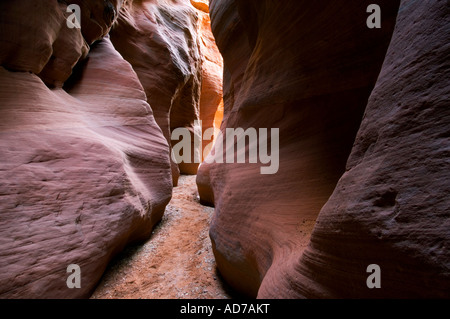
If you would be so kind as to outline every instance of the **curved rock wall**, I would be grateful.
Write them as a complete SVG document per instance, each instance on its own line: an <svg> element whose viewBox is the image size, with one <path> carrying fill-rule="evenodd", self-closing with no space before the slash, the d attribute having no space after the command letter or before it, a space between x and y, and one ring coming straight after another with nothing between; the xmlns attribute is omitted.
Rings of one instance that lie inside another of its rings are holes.
<svg viewBox="0 0 450 319"><path fill-rule="evenodd" d="M170 158L171 130L186 126L194 136L195 120L203 120L202 132L221 121L223 107L222 133L227 128L279 128L279 168L275 174L261 175L261 164L201 163L197 180L201 201L217 207L210 231L216 262L223 276L237 289L250 296L263 298L374 297L447 297L450 286L448 148L450 138L448 41L449 11L445 1L377 1L382 10L382 29L366 28L368 2L323 1L212 0L209 8L206 0L75 0L71 1L21 0L0 2L0 148L0 257L0 296L6 298L64 298L89 297L110 259L129 242L148 238L155 223L160 220L180 172L196 173L198 164L175 165ZM67 4L78 4L81 8L81 29L66 27ZM68 289L66 266L77 263L81 268L81 289ZM381 266L382 289L367 289L368 264ZM208 10L211 16L213 32L225 62L217 52L209 27Z"/></svg>
<svg viewBox="0 0 450 319"><path fill-rule="evenodd" d="M191 0L191 3L197 10L199 18L198 26L200 42L200 46L203 58L202 63L202 76L200 106L200 118L202 122L202 134L205 138L202 141L202 162L205 155L211 151L211 143L217 135L223 118L223 99L222 95L223 79L223 60L215 42L211 29L211 24L209 14L209 7L206 0L198 1ZM214 127L214 136L209 136L207 130Z"/></svg>
<svg viewBox="0 0 450 319"><path fill-rule="evenodd" d="M110 259L128 243L149 237L153 226L159 221L171 196L172 186L168 144L154 118L143 89L134 71L115 49L107 37L90 47L92 41L104 35L107 28L88 30L82 26L83 30L66 28L65 4L49 1L3 1L0 6L1 22L0 79L1 146L0 163L0 232L2 236L0 243L0 296L4 298L68 298L87 297L96 285ZM68 289L66 268L71 264L78 264L81 269L81 289ZM86 13L87 7L81 3L82 15L96 19L96 6L91 14ZM81 61L68 81L73 66L87 54L90 48L86 61Z"/></svg>
<svg viewBox="0 0 450 319"><path fill-rule="evenodd" d="M309 242L310 235L320 210L327 201L343 173L370 94L378 77L393 30L399 1L378 1L382 9L382 29L369 29L366 25L368 0L350 4L343 1L257 1L215 0L210 3L212 27L219 48L224 58L224 121L221 128L222 132L227 128L279 128L279 169L274 175L261 175L259 164L212 164L202 163L197 180L201 197L204 202L213 202L216 209L210 232L218 267L228 282L247 295L269 297L298 297L300 293L285 283L298 284L293 270Z"/></svg>
<svg viewBox="0 0 450 319"><path fill-rule="evenodd" d="M181 127L187 128L191 133L192 150L194 147L194 141L195 121L203 120L203 126L212 126L214 115L219 105L222 94L222 71L221 58L214 43L209 24L209 18L206 12L208 8L207 3L199 3L180 0L176 1L156 0L127 1L122 9L117 23L111 32L111 39L115 46L125 59L130 62L138 75L147 95L147 100L154 111L155 118L169 143L178 143L170 140L171 132L175 129ZM192 152L192 163L181 163L177 165L172 161L172 171L174 184L176 185L179 173L196 174L199 163L194 162L194 152Z"/></svg>
<svg viewBox="0 0 450 319"><path fill-rule="evenodd" d="M449 168L450 126L449 91L450 75L450 47L448 33L450 26L450 10L445 1L402 1L399 11L396 28L379 77L368 103L364 117L344 173L332 195L320 212L309 246L301 258L285 268L284 275L272 273L264 282L259 292L259 297L304 297L379 298L448 298L450 289L450 173ZM381 289L367 289L366 278L370 275L365 271L370 264L380 265L381 273Z"/></svg>
<svg viewBox="0 0 450 319"><path fill-rule="evenodd" d="M218 267L228 282L244 293L262 298L407 298L430 297L447 298L450 285L449 170L449 81L448 6L445 1L377 1L382 10L382 29L366 28L368 0L350 4L343 1L332 2L286 1L279 3L265 1L213 0L211 4L212 27L225 64L224 82L225 118L221 128L280 127L280 167L275 175L261 175L258 166L253 164L202 164L197 180L202 200L215 204L216 210L210 232ZM370 273L368 266L375 264L381 268L381 289L369 289L367 283Z"/></svg>

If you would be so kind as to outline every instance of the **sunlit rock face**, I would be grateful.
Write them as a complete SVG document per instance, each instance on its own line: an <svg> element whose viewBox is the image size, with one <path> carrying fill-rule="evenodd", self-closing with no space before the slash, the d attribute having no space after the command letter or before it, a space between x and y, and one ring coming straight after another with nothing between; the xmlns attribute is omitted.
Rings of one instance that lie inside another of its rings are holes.
<svg viewBox="0 0 450 319"><path fill-rule="evenodd" d="M115 46L125 59L130 62L138 75L147 95L147 100L153 109L156 121L161 128L169 144L173 128L185 126L194 132L193 122L199 119L199 108L201 69L201 59L197 37L195 10L185 1L146 0L148 1L128 1L121 10L117 24L111 33L111 38ZM173 183L177 183L180 170L177 164L172 162Z"/></svg>
<svg viewBox="0 0 450 319"><path fill-rule="evenodd" d="M96 17L110 17L101 13L119 11L114 2L97 1L105 5L103 9L92 1L80 3L81 17L90 16L95 29L81 19L81 29L66 27L66 4L47 1L3 1L0 5L1 48L0 53L0 111L2 120L0 124L0 192L2 199L0 203L0 252L0 296L4 298L73 298L89 296L102 274L109 260L128 243L148 238L155 223L159 221L171 196L172 184L168 144L155 120L142 86L131 66L115 49L108 37L96 43L91 43L105 35L113 21L109 20L104 24ZM70 274L65 271L70 264L78 264L81 270L81 287L69 289L66 281Z"/></svg>
<svg viewBox="0 0 450 319"><path fill-rule="evenodd" d="M156 121L161 128L169 144L177 144L179 140L171 140L171 133L178 128L185 128L190 131L192 152L190 163L184 162L176 164L172 160L172 169L173 181L176 186L179 173L196 174L204 150L211 141L206 139L201 142L199 148L194 142L194 135L197 131L203 133L210 127L218 129L223 113L222 90L223 63L210 28L209 10L207 1L185 1L147 0L145 1L126 1L120 11L118 20L111 32L111 39L117 49L134 68L146 92L147 100L154 112ZM199 159L195 159L195 152L200 154Z"/></svg>
<svg viewBox="0 0 450 319"><path fill-rule="evenodd" d="M223 116L223 99L222 95L223 85L223 60L215 42L211 29L211 24L209 14L209 7L206 0L200 1L191 0L191 4L196 8L199 17L198 26L198 30L200 41L200 45L202 56L202 79L200 105L200 117L202 125L202 160L206 157L211 150L212 142L218 134Z"/></svg>
<svg viewBox="0 0 450 319"><path fill-rule="evenodd" d="M215 0L210 3L212 29L224 60L224 121L221 128L279 128L279 169L275 174L263 175L260 171L261 164L202 163L197 180L202 201L215 204L216 210L210 231L218 267L228 282L247 295L265 298L444 296L449 284L448 179L448 110L443 108L448 95L448 45L445 39L449 21L445 2L433 1L426 5L418 1L381 1L381 29L367 27L369 0L350 3L342 1L251 1ZM382 289L369 289L366 283L369 264L378 264L382 271Z"/></svg>

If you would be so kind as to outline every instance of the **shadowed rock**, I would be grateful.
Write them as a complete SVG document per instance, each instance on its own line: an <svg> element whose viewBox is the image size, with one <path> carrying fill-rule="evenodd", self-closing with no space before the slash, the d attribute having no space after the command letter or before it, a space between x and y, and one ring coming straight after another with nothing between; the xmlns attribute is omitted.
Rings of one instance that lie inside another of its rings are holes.
<svg viewBox="0 0 450 319"><path fill-rule="evenodd" d="M214 201L216 212L211 226L210 233L219 269L224 276L234 287L251 296L272 297L295 297L302 296L296 287L299 283L293 270L309 242L310 233L321 208L325 204L343 173L370 94L377 80L393 30L399 1L383 1L379 4L383 9L381 29L369 29L366 25L368 0L356 3L320 1L253 1L215 0L210 3L212 27L218 46L224 58L224 119L221 129L223 133L226 128L280 128L279 171L273 175L261 175L258 164L202 164L197 179L202 200L206 202Z"/></svg>
<svg viewBox="0 0 450 319"><path fill-rule="evenodd" d="M56 2L50 7L47 1L16 1L12 5L1 2L1 42L0 61L4 67L0 67L0 111L2 120L0 124L0 164L0 231L2 238L0 245L0 296L4 298L68 298L89 297L110 259L128 243L148 238L154 225L159 221L171 196L172 186L168 144L154 118L143 89L133 69L118 53L107 38L93 45L85 61L79 63L72 77L61 87L72 72L72 67L86 55L89 47L79 29L70 29L65 26L65 5ZM66 267L77 263L81 269L81 289L68 289ZM33 19L25 14L40 14L43 20ZM20 34L21 28L38 31ZM42 80L49 84L58 84L56 88L49 88ZM95 37L103 35L94 31Z"/></svg>

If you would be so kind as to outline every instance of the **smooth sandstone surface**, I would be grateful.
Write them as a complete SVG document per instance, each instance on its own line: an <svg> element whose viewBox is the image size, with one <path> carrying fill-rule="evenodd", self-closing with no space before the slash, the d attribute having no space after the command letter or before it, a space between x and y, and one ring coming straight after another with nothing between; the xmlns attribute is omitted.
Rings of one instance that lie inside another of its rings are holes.
<svg viewBox="0 0 450 319"><path fill-rule="evenodd" d="M177 144L178 140L171 140L171 132L178 128L187 128L191 133L192 150L196 147L194 143L194 134L198 131L203 134L210 127L215 128L216 134L223 115L222 88L223 62L212 35L208 13L209 9L207 1L195 1L179 0L175 1L159 0L148 0L144 1L128 1L122 6L118 19L111 32L111 39L117 49L134 68L146 92L147 102L151 105L156 119L170 145ZM199 163L195 163L194 150L191 154L191 163L172 163L173 182L176 186L179 173L196 174ZM204 140L195 152L203 154L211 140ZM202 127L195 127L195 122L202 120Z"/></svg>
<svg viewBox="0 0 450 319"><path fill-rule="evenodd" d="M46 1L24 1L12 7L2 1L1 31L13 32L15 27L24 29L37 28L36 32L16 33L16 37L2 35L0 79L1 146L0 163L0 232L2 236L0 242L0 296L4 298L76 298L89 296L111 258L128 243L148 238L155 223L159 221L171 197L172 185L168 144L154 118L143 89L133 69L115 49L107 37L100 42L92 45L86 59L79 62L70 78L71 68L89 47L79 30L67 31L60 23L65 24L62 5L55 2L54 7L45 6ZM78 264L81 269L81 289L68 289L66 268L71 264ZM35 10L42 9L45 23L31 17L15 20L24 25L18 26L9 19L19 12L28 13L30 4ZM56 51L63 60L67 58L67 71L62 77L56 72L61 69L58 62L43 77L41 72L52 63L50 58ZM43 78L59 82L58 87L44 83Z"/></svg>
<svg viewBox="0 0 450 319"><path fill-rule="evenodd" d="M21 0L17 1L1 1L0 6L0 19L2 28L0 30L0 39L2 47L0 51L0 64L6 68L14 70L31 72L40 76L47 85L61 87L71 74L73 68L77 62L85 58L89 50L89 46L96 40L100 39L108 33L116 16L115 12L120 8L121 2L117 0L107 1L100 0L88 1L84 0L70 1L44 1ZM81 29L67 27L66 20L70 15L66 10L68 4L76 4L80 6L81 22Z"/></svg>
<svg viewBox="0 0 450 319"><path fill-rule="evenodd" d="M0 54L2 88L0 93L2 146L0 187L2 196L0 230L3 235L1 267L2 271L0 296L11 298L68 298L89 296L111 258L128 243L148 238L154 225L160 220L178 177L179 169L185 173L196 173L198 164L177 166L170 159L170 131L178 127L186 127L193 133L195 120L203 119L212 126L220 117L215 116L222 96L222 61L210 30L207 2L171 1L80 1L22 1L0 3L0 39L2 46ZM72 263L80 265L82 274L82 289L68 289L66 267ZM71 13L65 10L70 3L81 7L81 29L67 27L66 20ZM114 46L107 35L112 28L111 36ZM203 88L201 81L203 75L206 79Z"/></svg>
<svg viewBox="0 0 450 319"><path fill-rule="evenodd" d="M194 122L200 120L200 104L202 69L202 58L197 28L198 15L196 11L189 1L147 0L143 1L128 1L121 9L117 23L111 32L111 39L117 49L134 68L143 86L147 96L147 100L153 110L156 121L161 128L169 144L171 144L171 133L175 128L186 127L191 133L193 146ZM175 186L180 173L195 174L199 163L182 163L178 165L172 161L172 173Z"/></svg>
<svg viewBox="0 0 450 319"><path fill-rule="evenodd" d="M448 288L448 201L444 199L448 194L444 162L448 164L447 111L441 108L447 98L448 52L444 29L448 27L448 10L443 2L432 1L431 6L412 1L404 1L399 12L399 1L381 1L382 29L369 29L366 25L368 0L356 3L295 1L249 1L215 0L210 3L212 29L224 60L224 121L221 128L280 128L279 171L273 175L261 175L257 164L202 164L197 179L201 200L215 205L216 211L210 231L218 267L228 282L247 295L268 298L326 297L439 296ZM381 265L384 289L369 290L366 285L368 264ZM398 12L398 25L387 55ZM358 129L359 135L348 160ZM397 222L397 214L406 220Z"/></svg>
<svg viewBox="0 0 450 319"><path fill-rule="evenodd" d="M320 212L309 246L301 258L285 268L283 275L274 273L265 280L258 297L397 298L448 298L450 289L450 170L450 117L449 100L450 66L449 62L450 50L448 31L450 27L449 8L445 1L401 1L395 31L378 80L369 100L364 117L344 173L332 195ZM378 264L381 269L381 289L367 289L366 278L370 275L366 271L369 264Z"/></svg>
<svg viewBox="0 0 450 319"><path fill-rule="evenodd" d="M198 32L200 40L200 48L202 55L202 77L200 103L200 119L202 122L202 153L201 159L204 160L211 150L212 143L218 134L223 117L223 59L217 47L211 28L211 24L209 14L209 7L206 1L195 1L191 0L191 4L197 9L198 18ZM211 127L213 135L211 137Z"/></svg>
<svg viewBox="0 0 450 319"><path fill-rule="evenodd" d="M382 10L382 29L369 29L366 25L368 2L325 1L211 0L154 0L75 0L69 1L23 0L0 2L0 234L0 298L72 298L89 297L111 258L131 242L147 239L162 216L180 172L196 174L198 164L177 165L170 159L171 131L182 126L194 133L196 120L202 120L202 133L208 128L280 128L279 170L274 175L262 175L260 168L270 164L200 164L197 183L202 203L216 206L209 234L220 273L234 288L253 298L448 298L450 283L449 131L449 11L447 1L377 0ZM81 29L66 28L67 4L78 4L81 8ZM81 266L81 289L68 289L66 267L72 263ZM381 266L381 289L369 289L366 284L368 264Z"/></svg>
<svg viewBox="0 0 450 319"><path fill-rule="evenodd" d="M127 0L66 0L58 2L64 2L68 4L76 4L80 6L81 10L81 19L80 23L81 27L81 31L86 42L90 45L106 36L109 32L113 24L117 18L121 7L123 3L127 2Z"/></svg>

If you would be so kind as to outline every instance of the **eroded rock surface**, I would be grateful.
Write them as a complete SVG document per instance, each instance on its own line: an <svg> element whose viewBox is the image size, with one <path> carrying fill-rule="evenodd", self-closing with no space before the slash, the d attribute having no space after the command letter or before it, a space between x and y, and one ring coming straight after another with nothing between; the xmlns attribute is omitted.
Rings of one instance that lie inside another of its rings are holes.
<svg viewBox="0 0 450 319"><path fill-rule="evenodd" d="M200 104L202 65L202 59L197 29L197 13L188 1L145 0L147 1L128 1L121 9L117 24L111 32L111 39L117 49L134 68L145 90L148 102L152 107L156 121L161 128L168 142L171 143L171 133L175 128L184 127L190 130L193 138L194 130L194 121L200 120ZM172 161L172 172L174 184L176 184L180 172L195 174L199 163L183 163L178 165Z"/></svg>
<svg viewBox="0 0 450 319"><path fill-rule="evenodd" d="M223 60L215 42L211 29L211 24L209 14L209 7L206 1L197 1L191 0L191 4L196 8L199 18L198 27L200 42L200 46L203 58L202 63L202 79L200 105L200 118L202 122L202 136L205 136L202 140L202 161L211 149L211 143L217 135L223 118ZM214 129L213 136L210 135L210 128Z"/></svg>
<svg viewBox="0 0 450 319"><path fill-rule="evenodd" d="M147 0L145 1L127 1L121 9L118 20L111 33L112 42L125 59L130 62L138 75L147 95L147 100L154 111L156 121L161 128L169 144L177 144L179 140L171 141L171 132L178 128L187 128L191 133L192 150L190 163L172 163L173 182L176 186L179 173L196 174L199 163L195 157L195 152L201 154L210 141L205 141L198 149L194 143L194 133L203 132L210 127L219 127L223 112L222 99L222 85L223 63L210 28L209 9L207 1L185 1ZM195 127L198 120L202 120L202 127Z"/></svg>
<svg viewBox="0 0 450 319"><path fill-rule="evenodd" d="M65 298L88 297L97 283L110 259L128 243L149 237L153 226L159 221L171 196L172 186L168 144L154 118L141 85L130 64L123 59L107 38L89 47L92 40L104 35L106 28L83 31L65 28L65 5L46 1L16 1L1 4L1 34L0 103L1 122L0 187L0 255L0 296L4 298ZM68 289L66 269L72 263L81 267L81 289ZM78 63L77 69L67 82L74 65L86 55L87 59ZM39 19L30 18L31 13L40 14Z"/></svg>
<svg viewBox="0 0 450 319"><path fill-rule="evenodd" d="M448 42L449 12L446 2L392 1L379 3L383 13L382 29L365 29L367 3L289 1L278 4L270 1L236 1L216 0L211 3L212 28L225 61L224 95L225 111L222 131L228 127L280 127L280 167L277 174L264 176L250 164L202 164L197 181L202 200L215 203L216 211L210 233L219 270L234 287L250 295L265 298L406 298L431 297L447 298L450 286L449 165L449 57L450 49ZM366 270L371 263L381 267L381 289L369 289L366 281L370 274ZM353 148L355 132L360 125ZM392 33L393 38L385 55ZM365 109L364 119L359 123Z"/></svg>
<svg viewBox="0 0 450 319"><path fill-rule="evenodd" d="M309 246L301 258L285 268L284 274L272 274L269 282L265 279L259 293L259 297L294 297L399 298L448 298L450 289L450 169L450 117L449 100L450 66L449 62L450 48L447 31L450 27L449 8L445 1L402 1L399 11L396 28L378 80L369 100L365 114L344 173L332 195L320 212ZM370 275L365 271L370 264L378 264L381 269L381 289L367 289L366 278Z"/></svg>

